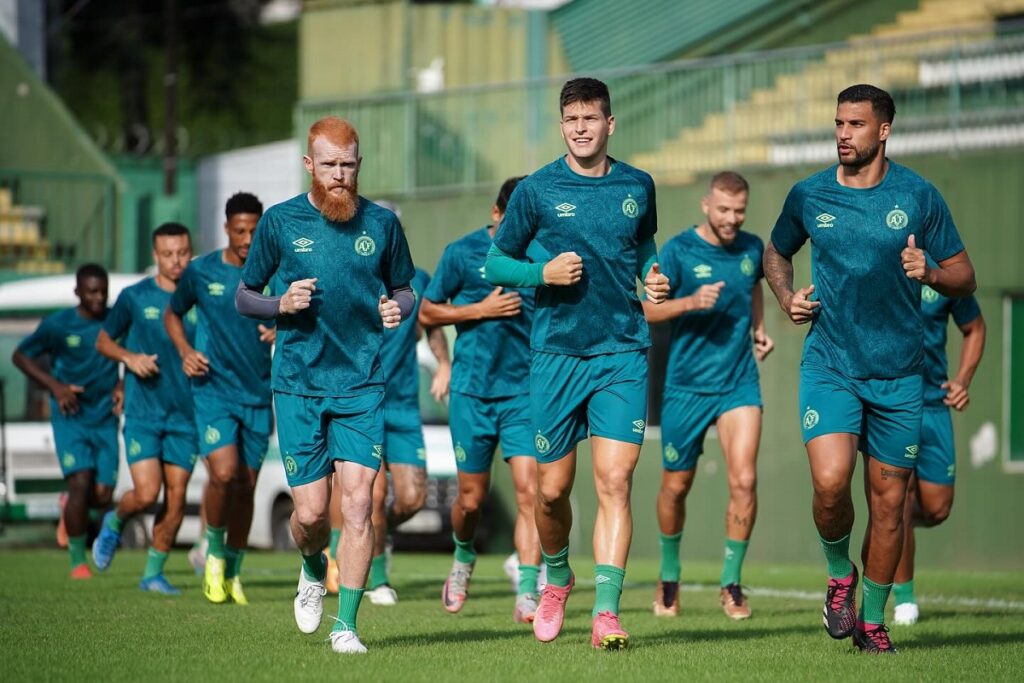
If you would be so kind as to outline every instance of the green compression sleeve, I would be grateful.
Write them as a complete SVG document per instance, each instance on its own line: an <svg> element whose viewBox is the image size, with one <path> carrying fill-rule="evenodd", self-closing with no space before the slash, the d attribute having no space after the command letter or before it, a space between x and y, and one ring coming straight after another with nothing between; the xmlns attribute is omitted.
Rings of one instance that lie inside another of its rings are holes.
<svg viewBox="0 0 1024 683"><path fill-rule="evenodd" d="M637 266L638 270L637 275L638 279L643 280L654 264L658 261L657 247L654 238L651 237L638 245L637 254Z"/></svg>
<svg viewBox="0 0 1024 683"><path fill-rule="evenodd" d="M485 264L485 277L491 284L504 286L523 287L535 287L544 285L543 274L544 263L531 263L517 260L505 253L496 246L492 244L488 252Z"/></svg>

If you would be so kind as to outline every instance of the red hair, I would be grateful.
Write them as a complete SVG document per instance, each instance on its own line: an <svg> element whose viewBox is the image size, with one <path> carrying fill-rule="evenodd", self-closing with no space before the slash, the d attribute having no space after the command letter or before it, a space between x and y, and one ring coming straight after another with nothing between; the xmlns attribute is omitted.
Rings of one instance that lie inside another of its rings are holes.
<svg viewBox="0 0 1024 683"><path fill-rule="evenodd" d="M307 153L312 157L312 146L315 139L319 137L324 137L334 144L340 146L347 146L353 143L358 145L359 141L358 135L354 127L346 120L336 116L329 116L320 119L313 123L309 129L307 143Z"/></svg>

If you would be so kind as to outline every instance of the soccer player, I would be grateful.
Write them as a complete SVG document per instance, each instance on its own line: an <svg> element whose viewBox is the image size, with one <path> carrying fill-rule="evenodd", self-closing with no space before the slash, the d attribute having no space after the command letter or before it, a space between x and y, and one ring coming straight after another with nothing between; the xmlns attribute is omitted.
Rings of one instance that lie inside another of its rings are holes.
<svg viewBox="0 0 1024 683"><path fill-rule="evenodd" d="M100 265L88 264L77 269L75 293L79 300L78 306L54 313L44 318L34 332L19 344L12 356L12 363L27 376L51 392L50 415L57 457L68 487L67 499L62 515L67 531L72 579L90 579L91 573L85 556L90 508L102 510L110 505L118 471L117 417L121 412L124 396L116 364L97 353L95 345L97 336L108 314L108 274ZM36 361L42 355L48 356L52 370L48 371Z"/></svg>
<svg viewBox="0 0 1024 683"><path fill-rule="evenodd" d="M101 354L127 367L124 440L134 488L123 495L116 508L104 517L102 528L93 545L93 559L98 569L105 570L114 558L124 523L157 502L161 489L165 489L163 503L156 516L148 558L140 585L141 590L176 596L181 592L164 577L163 569L184 515L186 490L197 456L197 442L192 400L187 378L176 358L175 349L163 324L163 314L192 255L190 235L186 227L177 223L165 223L154 230L151 240L158 273L122 291L97 337L96 347ZM195 313L186 316L186 333L191 339L195 333Z"/></svg>
<svg viewBox="0 0 1024 683"><path fill-rule="evenodd" d="M338 619L331 633L332 649L340 653L366 653L357 633L356 617L370 565L374 536L371 516L373 483L380 467L384 434L383 404L384 384L380 355L384 329L397 327L413 310L414 296L409 284L415 274L406 240L395 214L358 195L359 145L357 132L347 121L331 116L314 123L309 129L304 166L312 177L312 190L270 208L260 220L235 298L239 312L253 317L277 320L277 346L274 358L273 388L281 452L295 507L290 526L303 558L294 605L295 620L302 633L315 633L322 619L327 565L323 552L330 535L328 516L332 472L340 473L341 503L344 525L338 553L340 579ZM275 274L290 285L281 297L264 296L261 292Z"/></svg>
<svg viewBox="0 0 1024 683"><path fill-rule="evenodd" d="M835 132L839 163L796 184L789 193L765 251L764 274L783 311L797 324L813 323L805 342L800 374L799 409L813 486L813 517L828 566L829 580L823 614L825 629L835 639L851 636L859 650L874 653L895 653L884 620L884 611L903 544L902 516L907 485L921 446L923 331L920 303L922 284L953 298L970 294L975 288L974 270L946 205L936 188L909 169L887 159L884 152L896 109L890 94L876 87L860 84L838 93ZM855 590L860 574L849 558L849 535L855 520L850 488L858 449L863 453L869 520L862 550L863 588L859 615L855 609ZM812 285L794 291L792 257L809 238L812 243ZM927 265L925 250L938 262L938 268Z"/></svg>
<svg viewBox="0 0 1024 683"><path fill-rule="evenodd" d="M533 289L492 287L480 275L494 236L503 218L511 195L522 177L505 180L491 210L492 224L476 230L446 247L420 310L420 321L426 325L455 324L457 331L449 408L449 419L458 473L458 496L451 509L455 553L452 568L442 591L442 601L448 612L460 612L467 598L469 581L475 564L474 535L490 484L492 459L500 441L504 459L511 468L517 507L513 539L521 562L513 620L518 623L531 623L536 615L540 546L533 512L536 495L536 465L530 416L529 389L529 341L534 299Z"/></svg>
<svg viewBox="0 0 1024 683"><path fill-rule="evenodd" d="M904 544L893 587L895 607L894 625L913 625L918 621L919 611L914 592L915 526L932 527L943 523L949 516L953 502L955 477L955 450L950 408L963 412L969 402L969 387L982 356L986 335L986 325L977 301L973 295L957 299L949 298L924 285L921 295L921 306L924 317L924 407L920 447L904 510ZM947 326L951 317L963 335L958 371L954 378L949 379L946 351Z"/></svg>
<svg viewBox="0 0 1024 683"><path fill-rule="evenodd" d="M647 297L654 303L663 301L670 284L657 267L655 187L651 176L607 155L608 139L616 130L607 86L594 78L568 80L560 94L560 129L569 153L532 174L517 185L486 261L486 277L494 285L538 288L531 337L532 356L530 374L531 415L538 466L538 489L535 514L547 579L533 624L535 636L543 642L552 641L561 631L565 604L575 580L569 565L568 539L572 521L570 495L575 477L577 444L591 433L592 463L598 506L593 542L597 590L591 643L596 648L615 649L626 647L629 637L619 622L619 602L632 533L631 482L645 432L646 418L649 331L636 290L637 278L644 280ZM554 258L536 263L523 263L528 245L534 240Z"/></svg>
<svg viewBox="0 0 1024 683"><path fill-rule="evenodd" d="M417 300L409 319L397 328L385 330L381 352L381 365L385 381L384 400L384 434L383 463L391 480L394 494L392 506L387 509L388 475L377 476L374 486L372 522L374 530L374 547L371 561L367 597L373 604L391 606L397 604L397 593L390 583L387 533L412 517L422 508L426 500L426 455L419 404L419 370L416 347L418 337L425 329L430 349L439 363L431 387L431 393L439 402L447 392L451 369L446 338L440 326L420 328L416 318L422 297L431 277L425 271L417 267L411 285ZM336 552L343 522L340 512L340 487L332 487L331 536L327 588L332 593L338 593L338 566L331 558ZM401 220L400 210L395 204L382 200L377 205L393 212Z"/></svg>
<svg viewBox="0 0 1024 683"><path fill-rule="evenodd" d="M271 429L270 349L275 331L261 322L239 315L233 300L258 221L264 211L260 200L250 193L238 193L229 198L225 206L227 245L191 262L184 272L164 314L165 328L180 357L184 373L190 378L201 455L206 461L209 482L204 486L206 558L202 593L210 602L248 604L239 575L253 515L253 496L257 477L268 447ZM195 307L199 321L194 347L189 341L183 318Z"/></svg>
<svg viewBox="0 0 1024 683"><path fill-rule="evenodd" d="M663 475L656 506L660 530L661 568L653 610L658 617L678 615L680 570L679 549L686 516L686 498L692 486L707 429L715 423L727 468L729 493L720 599L725 614L735 620L750 618L751 610L741 588L741 570L756 516L756 463L763 415L756 358L763 361L775 345L765 332L761 264L764 247L760 238L740 229L745 219L749 190L747 181L735 172L716 173L701 204L706 221L670 239L660 251L660 268L672 283L669 299L660 305L643 302L649 323L671 322L671 342L662 409Z"/></svg>

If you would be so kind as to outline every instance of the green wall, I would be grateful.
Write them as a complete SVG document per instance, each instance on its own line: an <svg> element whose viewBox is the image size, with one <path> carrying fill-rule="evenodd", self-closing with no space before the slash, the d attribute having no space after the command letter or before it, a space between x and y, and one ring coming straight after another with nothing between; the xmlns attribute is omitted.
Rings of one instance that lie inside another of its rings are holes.
<svg viewBox="0 0 1024 683"><path fill-rule="evenodd" d="M969 440L985 422L993 422L1003 443L1003 291L1024 288L1024 231L1018 217L1024 214L1024 160L1017 150L958 156L935 155L900 159L938 186L950 206L978 273L978 295L988 326L988 341L984 358L971 388L972 401L966 413L954 415L959 471L954 512L945 526L920 532L919 558L930 565L964 568L1018 568L1024 564L1024 533L1015 522L1024 517L1024 475L1003 472L1001 451L993 460L975 469L970 463ZM748 557L753 562L819 561L820 556L810 515L810 480L797 422L797 370L805 328L796 328L785 319L766 290L768 328L776 343L776 351L762 367L762 388L765 403L764 430L759 461L760 514ZM490 192L402 202L403 218L414 257L420 265L432 271L446 243L486 222L494 195ZM683 557L710 559L720 558L726 497L725 472L717 442L709 438L690 501ZM818 168L807 167L747 172L752 189L746 228L766 240L790 185ZM633 553L652 557L658 549L653 503L660 476L660 444L651 440L644 448L634 487L635 529ZM658 187L662 242L701 218L698 201L704 191L704 178L696 185ZM595 504L592 480L587 474L588 455L584 447L576 490L577 525L572 545L580 553L588 550ZM499 494L506 505L512 500L506 468L496 467ZM796 282L809 282L808 248L796 257ZM955 329L950 331L950 364L956 368L960 336ZM858 544L867 517L860 502L854 542Z"/></svg>

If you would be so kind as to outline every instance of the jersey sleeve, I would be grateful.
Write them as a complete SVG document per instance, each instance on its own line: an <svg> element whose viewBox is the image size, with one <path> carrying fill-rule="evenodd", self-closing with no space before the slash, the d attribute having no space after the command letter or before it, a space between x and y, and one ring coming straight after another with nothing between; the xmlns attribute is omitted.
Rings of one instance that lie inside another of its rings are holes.
<svg viewBox="0 0 1024 683"><path fill-rule="evenodd" d="M185 270L179 280L176 288L170 299L169 306L172 312L179 316L184 316L197 302L197 278L196 263L194 260Z"/></svg>
<svg viewBox="0 0 1024 683"><path fill-rule="evenodd" d="M791 257L801 248L808 238L808 234L802 218L803 196L800 186L796 185L792 188L787 196L782 210L771 233L770 241L781 255L787 258Z"/></svg>
<svg viewBox="0 0 1024 683"><path fill-rule="evenodd" d="M955 323L959 326L966 325L981 316L981 309L974 295L968 295L968 296L952 300L951 314Z"/></svg>
<svg viewBox="0 0 1024 683"><path fill-rule="evenodd" d="M124 290L119 295L114 305L108 314L104 322L103 328L110 338L114 340L121 339L129 330L131 323L131 306L129 290Z"/></svg>
<svg viewBox="0 0 1024 683"><path fill-rule="evenodd" d="M53 339L53 326L51 316L42 320L35 330L27 337L20 342L17 347L18 351L32 358L53 353L54 348Z"/></svg>
<svg viewBox="0 0 1024 683"><path fill-rule="evenodd" d="M280 260L280 248L277 242L273 211L268 211L259 220L243 269L241 279L248 286L261 290L267 285L277 270Z"/></svg>
<svg viewBox="0 0 1024 683"><path fill-rule="evenodd" d="M503 219L494 239L494 243L502 252L515 259L523 259L530 243L536 235L536 214L533 204L533 198L528 183L522 181L516 187L511 196Z"/></svg>
<svg viewBox="0 0 1024 683"><path fill-rule="evenodd" d="M435 303L444 303L454 298L461 289L462 284L458 272L458 263L454 253L456 245L449 245L443 253L434 274L423 294L424 298Z"/></svg>
<svg viewBox="0 0 1024 683"><path fill-rule="evenodd" d="M754 260L755 264L755 280L760 280L764 278L763 263L763 258L765 247L763 240L759 237L753 234L753 241L756 257Z"/></svg>
<svg viewBox="0 0 1024 683"><path fill-rule="evenodd" d="M411 257L407 240L397 218L392 214L389 220L388 233L388 246L386 256L386 262L382 264L382 275L385 286L390 293L396 288L410 284L416 274L416 270Z"/></svg>
<svg viewBox="0 0 1024 683"><path fill-rule="evenodd" d="M964 246L947 205L939 192L933 186L929 186L929 194L928 209L923 227L924 239L918 242L918 247L927 251L936 261L940 262L949 258L964 250Z"/></svg>
<svg viewBox="0 0 1024 683"><path fill-rule="evenodd" d="M647 197L647 208L640 220L637 232L637 240L642 243L654 237L657 231L657 218L656 195L655 185L651 176L645 176L645 186Z"/></svg>

